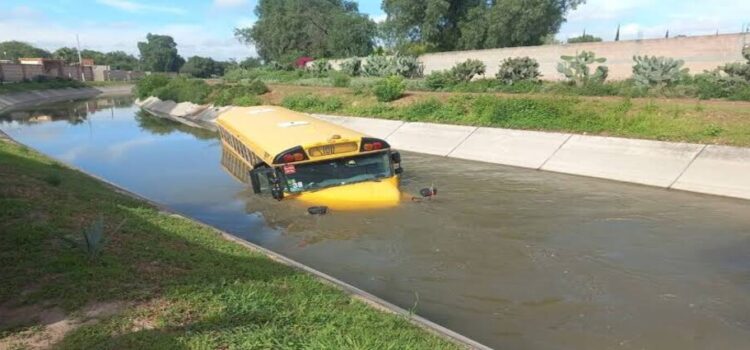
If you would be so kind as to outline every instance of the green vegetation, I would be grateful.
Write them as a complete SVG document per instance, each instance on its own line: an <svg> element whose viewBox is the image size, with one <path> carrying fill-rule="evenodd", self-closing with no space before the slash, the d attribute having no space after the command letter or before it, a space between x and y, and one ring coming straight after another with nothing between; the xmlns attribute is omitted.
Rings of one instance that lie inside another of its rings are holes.
<svg viewBox="0 0 750 350"><path fill-rule="evenodd" d="M557 33L568 12L584 2L583 0L532 0L465 1L457 0L384 0L381 7L388 16L382 27L384 41L401 52L417 53L427 51L437 52L442 51L467 50L519 46L540 45L551 34Z"/></svg>
<svg viewBox="0 0 750 350"><path fill-rule="evenodd" d="M392 76L379 81L373 86L372 91L377 98L378 101L383 102L388 102L393 101L400 98L403 94L406 87L404 83L402 78L398 76Z"/></svg>
<svg viewBox="0 0 750 350"><path fill-rule="evenodd" d="M569 81L575 83L578 87L590 84L600 84L604 82L608 75L608 67L604 66L597 66L593 74L590 71L590 65L597 63L602 63L606 62L606 58L597 58L593 52L587 51L583 51L574 56L561 56L562 61L558 64L557 68L558 72L564 75Z"/></svg>
<svg viewBox="0 0 750 350"><path fill-rule="evenodd" d="M528 57L516 57L503 60L496 75L496 79L508 85L513 85L521 82L534 83L539 82L539 78L541 75L539 71L539 65L536 60Z"/></svg>
<svg viewBox="0 0 750 350"><path fill-rule="evenodd" d="M333 96L323 96L307 93L289 94L283 101L284 107L306 112L322 112L334 114L415 121L535 130L558 131L673 141L728 144L750 147L750 109L738 110L738 106L718 104L703 104L692 101L634 100L629 98L597 99L575 97L535 95L509 96L462 94L433 96L428 93L406 103L402 101L396 104L378 102L370 97L354 94L337 94Z"/></svg>
<svg viewBox="0 0 750 350"><path fill-rule="evenodd" d="M63 166L24 147L0 141L0 276L0 301L5 311L23 307L23 312L11 312L0 319L0 338L10 348L24 348L24 341L53 334L38 319L43 314L58 307L73 325L54 348L67 349L179 349L190 348L209 349L226 348L249 349L287 348L298 349L446 349L457 347L414 326L405 318L378 311L305 273L280 264L259 253L222 239L215 231L182 218L167 214L145 203L120 194L97 180ZM59 177L59 184L55 187L44 180L51 176ZM70 239L85 245L71 245ZM90 246L82 242L90 239Z"/></svg>
<svg viewBox="0 0 750 350"><path fill-rule="evenodd" d="M241 79L238 83L228 84L208 85L204 80L181 77L171 78L162 74L151 74L138 81L135 87L135 95L141 99L154 96L162 100L169 100L177 102L190 102L198 104L213 104L218 106L233 105L251 106L260 104L260 100L257 96L271 91L262 81L255 79Z"/></svg>
<svg viewBox="0 0 750 350"><path fill-rule="evenodd" d="M602 38L587 34L584 32L581 36L569 38L566 42L570 44L579 43L600 42L602 42Z"/></svg>
<svg viewBox="0 0 750 350"><path fill-rule="evenodd" d="M298 58L302 56L336 58L352 56L366 56L372 52L377 28L375 22L359 12L357 2L340 0L287 0L283 1L259 0L254 11L258 19L252 27L235 29L237 39L255 46L260 57L267 62L275 61L288 67Z"/></svg>
<svg viewBox="0 0 750 350"><path fill-rule="evenodd" d="M48 51L35 47L32 45L24 42L16 41L5 41L0 43L0 59L9 60L16 60L20 58L35 57L41 57L43 58L50 57L50 53Z"/></svg>
<svg viewBox="0 0 750 350"><path fill-rule="evenodd" d="M688 74L688 70L682 68L685 61L662 57L636 56L632 59L636 62L633 68L633 77L636 85L649 87L652 86L662 87L674 85L682 78Z"/></svg>
<svg viewBox="0 0 750 350"><path fill-rule="evenodd" d="M154 34L148 33L145 42L139 42L137 44L140 54L141 65L144 71L159 72L178 72L180 68L186 61L178 54L177 45L171 36Z"/></svg>
<svg viewBox="0 0 750 350"><path fill-rule="evenodd" d="M2 84L0 84L0 94L37 90L59 89L66 88L79 88L87 86L86 84L79 82L75 80L58 78L50 79L43 76L40 76L35 79L25 82Z"/></svg>

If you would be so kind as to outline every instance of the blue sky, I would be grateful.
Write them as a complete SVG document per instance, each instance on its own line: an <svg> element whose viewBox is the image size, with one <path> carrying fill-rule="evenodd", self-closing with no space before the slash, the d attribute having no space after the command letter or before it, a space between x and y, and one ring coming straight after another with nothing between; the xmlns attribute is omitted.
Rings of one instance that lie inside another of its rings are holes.
<svg viewBox="0 0 750 350"><path fill-rule="evenodd" d="M233 36L233 28L251 26L255 19L253 11L256 0L0 0L0 41L11 40L27 41L47 49L75 45L75 35L80 34L82 47L102 51L121 50L131 53L137 53L136 41L143 40L148 32L173 35L178 44L178 48L183 56L202 55L219 59L242 58L255 55L255 50L238 42ZM729 0L697 1L673 0L590 0L571 14L557 37L562 40L580 34L585 28L588 33L600 36L607 40L613 39L618 23L622 25L621 38L627 39L663 37L668 28L672 35L694 35L739 32L744 25L750 24L750 1ZM385 19L378 0L361 0L359 9L376 20Z"/></svg>

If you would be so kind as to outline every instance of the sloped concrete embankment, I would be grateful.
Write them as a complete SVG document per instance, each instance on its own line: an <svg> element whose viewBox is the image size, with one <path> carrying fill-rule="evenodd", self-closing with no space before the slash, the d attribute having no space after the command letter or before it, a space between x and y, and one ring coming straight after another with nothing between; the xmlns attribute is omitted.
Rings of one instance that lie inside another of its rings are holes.
<svg viewBox="0 0 750 350"><path fill-rule="evenodd" d="M209 105L200 105L189 102L185 102L177 103L173 101L163 101L156 97L150 97L145 99L135 101L136 105L152 115L169 119L194 127L205 128L211 130L216 130L214 122L217 117L222 113L230 109L232 107L216 107Z"/></svg>
<svg viewBox="0 0 750 350"><path fill-rule="evenodd" d="M104 96L127 95L131 94L132 86L130 85L93 88L74 88L56 89L27 91L4 94L0 95L0 112L42 104L89 98L102 95Z"/></svg>
<svg viewBox="0 0 750 350"><path fill-rule="evenodd" d="M400 121L321 115L315 116L378 137L385 138L394 148L442 156L501 164L533 169L622 181L664 188L681 190L746 199L750 199L750 149L737 147L667 142L557 133L420 123L409 123Z"/></svg>
<svg viewBox="0 0 750 350"><path fill-rule="evenodd" d="M667 142L559 133L425 123L378 119L313 114L318 118L387 140L393 147L402 150L448 157L494 163L532 169L607 179L664 188L746 199L750 199L750 149L737 147ZM200 106L190 103L176 103L152 97L136 103L154 115L165 117L193 126L215 129L214 119L231 107Z"/></svg>

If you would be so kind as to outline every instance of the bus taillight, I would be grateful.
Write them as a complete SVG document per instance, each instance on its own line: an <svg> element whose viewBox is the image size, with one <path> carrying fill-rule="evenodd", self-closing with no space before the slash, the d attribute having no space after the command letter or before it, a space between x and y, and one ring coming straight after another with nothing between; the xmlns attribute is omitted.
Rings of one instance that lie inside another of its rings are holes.
<svg viewBox="0 0 750 350"><path fill-rule="evenodd" d="M366 152L379 150L384 149L390 147L388 143L384 141L379 139L369 138L362 138L362 143L360 151L364 151Z"/></svg>
<svg viewBox="0 0 750 350"><path fill-rule="evenodd" d="M301 146L299 146L288 150L277 156L274 160L274 164L287 163L297 162L300 161L307 160L308 158Z"/></svg>

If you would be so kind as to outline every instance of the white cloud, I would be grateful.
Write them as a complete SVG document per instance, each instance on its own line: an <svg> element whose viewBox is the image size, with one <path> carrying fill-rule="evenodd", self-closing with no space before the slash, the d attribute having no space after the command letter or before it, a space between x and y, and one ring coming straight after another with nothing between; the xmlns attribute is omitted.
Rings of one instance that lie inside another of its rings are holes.
<svg viewBox="0 0 750 350"><path fill-rule="evenodd" d="M234 7L242 6L248 4L248 0L214 0L213 2L214 6L223 8Z"/></svg>
<svg viewBox="0 0 750 350"><path fill-rule="evenodd" d="M196 55L222 60L231 58L242 59L249 56L256 56L255 48L239 43L233 36L230 28L225 32L208 32L202 24L182 24L143 26L125 22L82 22L74 28L48 21L44 26L39 26L37 20L33 19L14 18L7 20L0 20L0 33L13 33L7 40L18 40L28 42L48 50L53 50L65 46L74 46L76 34L79 34L82 48L103 51L121 50L138 56L137 41L144 41L147 32L170 35L177 41L179 53L184 57L188 57Z"/></svg>
<svg viewBox="0 0 750 350"><path fill-rule="evenodd" d="M167 13L179 15L187 13L184 9L176 7L145 4L133 1L125 0L96 0L98 3L124 11L136 13L149 11Z"/></svg>

